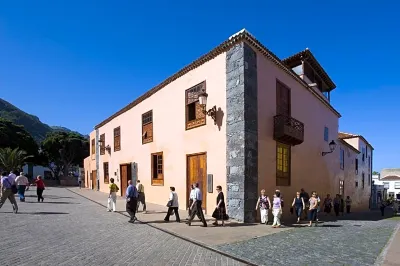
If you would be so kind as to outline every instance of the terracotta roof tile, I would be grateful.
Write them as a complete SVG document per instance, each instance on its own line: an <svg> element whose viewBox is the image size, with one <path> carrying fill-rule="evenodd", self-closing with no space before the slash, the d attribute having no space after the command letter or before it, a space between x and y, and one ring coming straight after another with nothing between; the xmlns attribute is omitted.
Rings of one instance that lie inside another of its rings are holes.
<svg viewBox="0 0 400 266"><path fill-rule="evenodd" d="M388 175L390 176L386 176L380 179L382 181L393 181L400 180L400 176L394 175Z"/></svg>
<svg viewBox="0 0 400 266"><path fill-rule="evenodd" d="M361 139L368 145L373 149L374 149L372 145L361 135L351 134L352 133L339 132L338 134L338 138L344 140L344 139L359 138Z"/></svg>

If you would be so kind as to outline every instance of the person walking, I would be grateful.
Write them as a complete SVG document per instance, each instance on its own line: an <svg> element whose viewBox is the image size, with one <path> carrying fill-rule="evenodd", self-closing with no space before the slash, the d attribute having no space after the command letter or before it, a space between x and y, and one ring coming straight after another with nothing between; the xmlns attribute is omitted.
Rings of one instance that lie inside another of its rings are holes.
<svg viewBox="0 0 400 266"><path fill-rule="evenodd" d="M192 221L196 215L197 214L203 224L202 227L207 227L207 225L202 209L202 193L200 189L199 190L199 185L200 184L196 183L192 185L195 187L194 192L195 196L192 204L190 208L191 210L191 214L189 219L187 222L187 223L190 227Z"/></svg>
<svg viewBox="0 0 400 266"><path fill-rule="evenodd" d="M37 192L37 198L38 202L42 202L44 201L43 192L45 189L45 185L43 181L41 176L39 175L38 175L36 180L35 180Z"/></svg>
<svg viewBox="0 0 400 266"><path fill-rule="evenodd" d="M217 200L217 204L215 209L212 215L213 218L215 218L215 223L214 221L213 225L218 226L218 220L221 220L221 225L224 226L224 221L229 219L226 213L226 208L225 204L224 195L222 191L222 187L217 185L216 190L218 193Z"/></svg>
<svg viewBox="0 0 400 266"><path fill-rule="evenodd" d="M111 178L110 180L111 184L109 186L109 192L107 210L109 212L115 212L116 210L116 201L117 197L116 193L119 191L119 187L114 183L114 178Z"/></svg>
<svg viewBox="0 0 400 266"><path fill-rule="evenodd" d="M137 209L137 213L139 210L140 202L143 206L143 213L146 213L146 208L145 195L144 188L143 184L140 183L140 180L137 180L137 186L136 186L138 193Z"/></svg>
<svg viewBox="0 0 400 266"><path fill-rule="evenodd" d="M339 194L336 194L336 196L333 201L333 205L335 214L337 216L339 216L340 207L341 203L340 196Z"/></svg>
<svg viewBox="0 0 400 266"><path fill-rule="evenodd" d="M300 195L301 199L302 197L305 203L304 213L305 219L307 219L308 215L309 202L309 198L310 198L308 193L303 189L305 188L301 188Z"/></svg>
<svg viewBox="0 0 400 266"><path fill-rule="evenodd" d="M280 192L275 192L273 201L272 206L272 213L274 217L273 223L272 226L274 228L280 227L281 225L280 219L282 214L282 202L280 196Z"/></svg>
<svg viewBox="0 0 400 266"><path fill-rule="evenodd" d="M312 223L315 219L317 211L318 205L318 200L316 192L313 192L311 197L309 200L309 211L308 213L309 225L307 226L311 227L312 225ZM318 225L316 224L315 224L316 226Z"/></svg>
<svg viewBox="0 0 400 266"><path fill-rule="evenodd" d="M134 186L133 185L131 180L128 181L128 186L126 192L126 211L130 216L130 220L127 222L133 223L137 220L136 216L137 204L138 192L136 187Z"/></svg>
<svg viewBox="0 0 400 266"><path fill-rule="evenodd" d="M187 220L189 220L191 215L191 207L193 204L194 200L196 197L196 193L194 185L192 183L191 187L191 191L189 197L188 217ZM200 221L201 219L198 213L197 212L197 217L198 217Z"/></svg>
<svg viewBox="0 0 400 266"><path fill-rule="evenodd" d="M17 176L16 172L17 174L17 171L10 171L9 177L13 180L11 181L15 181L15 180Z"/></svg>
<svg viewBox="0 0 400 266"><path fill-rule="evenodd" d="M305 208L305 204L304 199L300 197L300 192L297 192L295 197L292 203L292 207L294 207L297 218L297 223L300 223L301 218L303 211Z"/></svg>
<svg viewBox="0 0 400 266"><path fill-rule="evenodd" d="M28 179L22 171L19 176L15 179L15 182L17 186L18 192L19 197L21 202L25 202L25 192L28 186L29 186L29 182Z"/></svg>
<svg viewBox="0 0 400 266"><path fill-rule="evenodd" d="M350 196L347 196L346 201L345 199L346 209L346 213L349 214L351 209L352 200L351 200Z"/></svg>
<svg viewBox="0 0 400 266"><path fill-rule="evenodd" d="M164 219L165 222L169 222L170 216L174 213L176 218L176 222L180 223L179 208L178 196L176 192L175 191L175 187L170 187L170 189L169 200L167 204L168 210L166 215Z"/></svg>
<svg viewBox="0 0 400 266"><path fill-rule="evenodd" d="M324 208L324 212L328 214L332 213L331 212L332 206L332 200L330 194L327 194L326 198L324 200L323 204Z"/></svg>
<svg viewBox="0 0 400 266"><path fill-rule="evenodd" d="M13 186L15 186L15 182L12 178L8 176L7 172L2 172L1 177L1 181L0 181L2 192L0 200L0 209L8 198L8 200L9 200L12 205L13 209L13 212L16 214L18 211L18 206L14 195L15 190L14 190Z"/></svg>
<svg viewBox="0 0 400 266"><path fill-rule="evenodd" d="M258 199L256 205L256 209L255 207L256 212L260 207L261 224L263 224L267 225L268 223L268 214L271 204L269 197L266 195L265 194L265 189L262 189L260 192L261 194Z"/></svg>
<svg viewBox="0 0 400 266"><path fill-rule="evenodd" d="M321 205L320 203L321 201L319 196L318 193L315 192L315 193L317 200L317 210L314 217L314 222L317 224L319 221L320 205Z"/></svg>

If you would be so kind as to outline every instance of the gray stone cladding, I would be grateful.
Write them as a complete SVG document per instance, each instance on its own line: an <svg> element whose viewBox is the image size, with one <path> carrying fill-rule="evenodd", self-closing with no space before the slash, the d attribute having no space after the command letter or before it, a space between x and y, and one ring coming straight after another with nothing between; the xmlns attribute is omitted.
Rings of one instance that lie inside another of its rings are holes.
<svg viewBox="0 0 400 266"><path fill-rule="evenodd" d="M227 116L226 114L227 132L227 208L230 217L243 222L255 222L255 213L254 211L257 199L258 183L258 136L257 91L257 61L256 52L248 45L242 42L236 45L229 50L226 55L226 72Z"/></svg>

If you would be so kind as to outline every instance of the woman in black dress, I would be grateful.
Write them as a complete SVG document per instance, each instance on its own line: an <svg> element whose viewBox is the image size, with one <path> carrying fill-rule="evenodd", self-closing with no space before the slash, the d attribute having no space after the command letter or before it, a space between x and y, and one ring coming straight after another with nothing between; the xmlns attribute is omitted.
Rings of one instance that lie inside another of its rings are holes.
<svg viewBox="0 0 400 266"><path fill-rule="evenodd" d="M224 195L222 191L222 187L221 186L217 186L216 189L218 193L217 200L217 205L212 215L213 218L215 218L215 223L214 221L213 225L218 226L218 220L221 220L222 222L222 226L224 226L224 220L228 220L229 217L228 216L226 213L225 201L224 200Z"/></svg>

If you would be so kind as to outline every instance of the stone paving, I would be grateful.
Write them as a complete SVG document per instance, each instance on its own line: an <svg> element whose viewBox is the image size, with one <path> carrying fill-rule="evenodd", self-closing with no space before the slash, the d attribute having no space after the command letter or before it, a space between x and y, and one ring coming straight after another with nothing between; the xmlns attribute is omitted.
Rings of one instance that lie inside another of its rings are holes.
<svg viewBox="0 0 400 266"><path fill-rule="evenodd" d="M19 211L17 215L13 214L11 205L7 200L0 212L2 224L0 228L0 257L2 266L20 265L94 265L98 266L105 265L233 265L246 265L233 259L168 234L144 224L127 224L127 217L117 213L109 213L102 207L63 188L47 188L44 193L45 203L37 203L34 195L35 191L27 191L27 201L19 204Z"/></svg>
<svg viewBox="0 0 400 266"><path fill-rule="evenodd" d="M397 226L399 222L391 220L368 221L343 220L335 222L327 222L317 227L300 227L295 229L250 240L218 246L219 249L230 254L247 260L259 265L366 265L373 265Z"/></svg>

